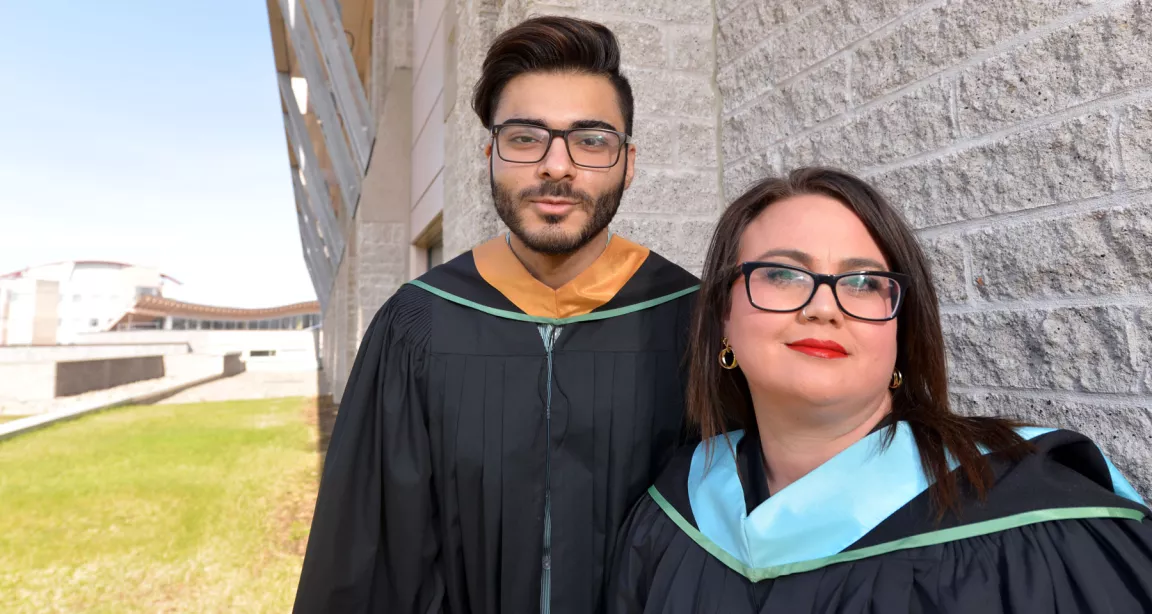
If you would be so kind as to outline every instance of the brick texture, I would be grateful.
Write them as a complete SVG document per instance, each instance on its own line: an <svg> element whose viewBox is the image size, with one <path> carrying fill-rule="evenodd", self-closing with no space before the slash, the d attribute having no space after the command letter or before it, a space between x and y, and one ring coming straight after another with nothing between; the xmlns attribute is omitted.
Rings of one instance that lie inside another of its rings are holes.
<svg viewBox="0 0 1152 614"><path fill-rule="evenodd" d="M444 252L450 258L499 232L480 149L487 139L467 100L488 43L496 32L534 14L569 14L605 22L619 34L636 95L637 177L614 224L615 230L698 272L718 212L751 182L800 164L837 164L868 178L883 190L920 233L941 302L956 407L964 413L1017 415L1042 423L1075 428L1097 439L1146 494L1152 488L1152 229L1152 0L714 0L459 0L454 6L455 99L446 101ZM402 227L358 226L324 322L325 366L344 375L365 315L392 291L404 272L372 263L395 258L407 240ZM404 57L405 37L389 36L386 65Z"/></svg>
<svg viewBox="0 0 1152 614"><path fill-rule="evenodd" d="M755 178L803 164L835 164L869 178L885 192L920 233L941 302L957 408L971 414L1014 414L1037 422L1079 429L1098 440L1145 493L1152 493L1152 308L1152 105L1152 3L1148 1L1041 0L897 2L858 0L797 4L788 0L718 1L718 59L725 198L732 199Z"/></svg>

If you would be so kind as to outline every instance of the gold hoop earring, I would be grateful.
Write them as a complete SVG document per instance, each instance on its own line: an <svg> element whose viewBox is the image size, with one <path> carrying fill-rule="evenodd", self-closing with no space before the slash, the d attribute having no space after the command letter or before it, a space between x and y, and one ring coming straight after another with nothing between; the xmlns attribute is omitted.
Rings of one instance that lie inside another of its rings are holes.
<svg viewBox="0 0 1152 614"><path fill-rule="evenodd" d="M901 372L897 369L893 371L892 378L889 388L894 390L898 388L902 385L903 381L903 377Z"/></svg>
<svg viewBox="0 0 1152 614"><path fill-rule="evenodd" d="M727 370L735 369L738 365L738 362L730 345L726 337L721 340L725 347L719 352L719 362L722 367Z"/></svg>

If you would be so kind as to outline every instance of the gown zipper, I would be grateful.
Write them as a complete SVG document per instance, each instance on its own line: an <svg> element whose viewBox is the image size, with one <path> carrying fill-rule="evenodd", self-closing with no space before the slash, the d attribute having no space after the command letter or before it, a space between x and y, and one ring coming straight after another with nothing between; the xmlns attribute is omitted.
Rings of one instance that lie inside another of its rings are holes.
<svg viewBox="0 0 1152 614"><path fill-rule="evenodd" d="M540 325L538 329L546 350L547 358L546 429L546 454L543 546L540 609L541 614L550 614L551 586L551 492L551 449L552 445L551 428L551 416L553 365L553 351L555 342L561 331L561 327L550 325Z"/></svg>

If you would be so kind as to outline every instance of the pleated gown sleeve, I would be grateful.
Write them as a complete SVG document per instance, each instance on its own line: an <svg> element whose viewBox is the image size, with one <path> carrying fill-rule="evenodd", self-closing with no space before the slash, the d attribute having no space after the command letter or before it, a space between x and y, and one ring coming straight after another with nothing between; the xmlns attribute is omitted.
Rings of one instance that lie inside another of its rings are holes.
<svg viewBox="0 0 1152 614"><path fill-rule="evenodd" d="M430 321L425 293L405 286L380 310L365 334L343 395L327 454L294 609L297 614L383 612L394 614L441 612L445 591L443 577L436 564L439 545L432 493L431 454L425 416L425 368Z"/></svg>

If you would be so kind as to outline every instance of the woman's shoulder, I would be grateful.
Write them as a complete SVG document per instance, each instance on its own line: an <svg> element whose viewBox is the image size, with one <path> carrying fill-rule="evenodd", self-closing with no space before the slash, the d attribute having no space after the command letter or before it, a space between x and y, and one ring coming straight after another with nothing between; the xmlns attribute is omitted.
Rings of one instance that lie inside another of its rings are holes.
<svg viewBox="0 0 1152 614"><path fill-rule="evenodd" d="M1139 469L1120 459L1120 467L1113 462L1105 448L1086 434L1069 428L1042 426L1027 426L1016 429L1018 433L1029 442L1033 452L1015 461L993 458L1000 476L996 483L1001 495L1007 494L1001 486L1011 474L1020 474L1025 478L1016 482L1031 480L1055 497L1065 496L1069 482L1079 485L1076 495L1089 491L1104 492L1145 507L1145 502L1140 493L1126 477L1124 469Z"/></svg>

